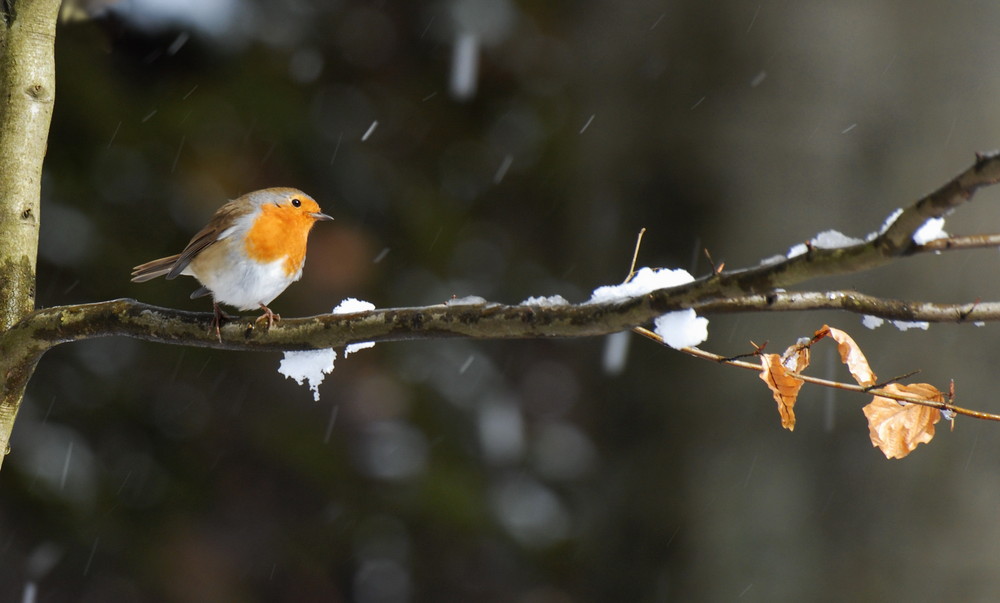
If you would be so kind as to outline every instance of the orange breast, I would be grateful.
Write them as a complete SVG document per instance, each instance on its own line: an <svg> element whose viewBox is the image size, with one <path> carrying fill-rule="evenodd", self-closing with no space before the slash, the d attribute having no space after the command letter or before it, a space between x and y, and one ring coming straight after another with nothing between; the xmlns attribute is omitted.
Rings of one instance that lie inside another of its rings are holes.
<svg viewBox="0 0 1000 603"><path fill-rule="evenodd" d="M249 258L265 263L270 263L283 258L285 259L284 267L286 274L291 275L299 270L305 258L308 233L314 222L313 218L307 214L288 207L266 204L261 207L261 212L246 235L245 248Z"/></svg>

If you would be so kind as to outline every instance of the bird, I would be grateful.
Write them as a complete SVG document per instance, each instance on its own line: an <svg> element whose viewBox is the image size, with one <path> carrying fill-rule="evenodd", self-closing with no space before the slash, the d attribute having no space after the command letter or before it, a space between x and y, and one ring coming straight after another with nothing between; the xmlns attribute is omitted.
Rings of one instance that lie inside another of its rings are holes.
<svg viewBox="0 0 1000 603"><path fill-rule="evenodd" d="M256 321L267 320L269 329L280 317L267 306L292 283L301 278L305 259L308 234L316 222L332 220L312 197L295 188L278 187L253 191L223 205L213 215L206 226L196 233L181 253L152 261L133 267L131 282L143 282L162 276L169 280L181 275L192 276L202 285L190 295L191 300L211 294L213 301L214 318L213 325L220 342L222 321L232 319L220 309L220 303L242 310L262 309L263 313Z"/></svg>

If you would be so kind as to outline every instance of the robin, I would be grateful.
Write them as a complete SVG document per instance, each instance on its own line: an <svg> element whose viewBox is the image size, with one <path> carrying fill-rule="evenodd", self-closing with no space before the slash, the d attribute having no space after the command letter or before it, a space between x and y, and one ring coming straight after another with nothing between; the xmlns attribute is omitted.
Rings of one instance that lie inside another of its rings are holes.
<svg viewBox="0 0 1000 603"><path fill-rule="evenodd" d="M221 303L243 310L262 309L264 313L256 321L267 319L269 327L281 317L268 309L268 304L301 277L306 253L307 236L315 222L333 220L330 216L322 213L316 201L308 195L294 188L269 188L248 193L220 207L205 227L194 236L181 253L142 264L133 269L131 282L143 282L161 276L172 279L179 275L193 276L203 285L191 294L191 299L211 294L213 298L214 327L221 342L221 323L229 317L219 308Z"/></svg>

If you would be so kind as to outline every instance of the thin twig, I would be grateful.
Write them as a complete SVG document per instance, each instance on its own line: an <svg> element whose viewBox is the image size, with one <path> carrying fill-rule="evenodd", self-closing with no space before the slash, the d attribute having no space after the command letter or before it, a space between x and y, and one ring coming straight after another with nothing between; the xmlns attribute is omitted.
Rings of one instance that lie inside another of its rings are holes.
<svg viewBox="0 0 1000 603"><path fill-rule="evenodd" d="M920 369L916 369L905 374L865 387L864 392L870 392L875 390L879 390L891 384L898 383L903 380L922 372Z"/></svg>
<svg viewBox="0 0 1000 603"><path fill-rule="evenodd" d="M937 402L880 389L871 389L858 385L828 380L795 373L789 371L788 375L812 384L837 389L887 398L903 402L915 404L952 412L956 414L980 419L1000 422L1000 415L955 406L948 402ZM693 347L686 347L678 350L691 356L757 372L762 370L761 364L728 359L722 356ZM634 327L632 331L663 345L662 337L643 327Z"/></svg>
<svg viewBox="0 0 1000 603"><path fill-rule="evenodd" d="M628 283L635 275L635 268L643 237L646 231L646 227L642 227L638 233L630 266L628 273L622 284Z"/></svg>
<svg viewBox="0 0 1000 603"><path fill-rule="evenodd" d="M712 269L712 275L718 275L723 271L725 266L725 262L720 263L722 264L717 265L714 261L709 250L706 247L703 252L707 259Z"/></svg>
<svg viewBox="0 0 1000 603"><path fill-rule="evenodd" d="M995 248L1000 247L1000 234L982 234L978 235L968 235L954 236L936 239L915 247L913 252L933 252L962 250L984 248Z"/></svg>

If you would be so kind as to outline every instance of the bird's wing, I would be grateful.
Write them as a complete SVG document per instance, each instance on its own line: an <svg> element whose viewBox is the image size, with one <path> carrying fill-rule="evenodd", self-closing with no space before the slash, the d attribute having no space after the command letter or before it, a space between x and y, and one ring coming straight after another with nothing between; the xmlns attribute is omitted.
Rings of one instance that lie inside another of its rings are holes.
<svg viewBox="0 0 1000 603"><path fill-rule="evenodd" d="M231 226L234 219L247 210L231 202L222 206L212 217L208 224L192 238L183 251L177 255L172 267L166 275L166 279L172 279L181 274L194 258L198 254L206 248L231 234L232 230Z"/></svg>

